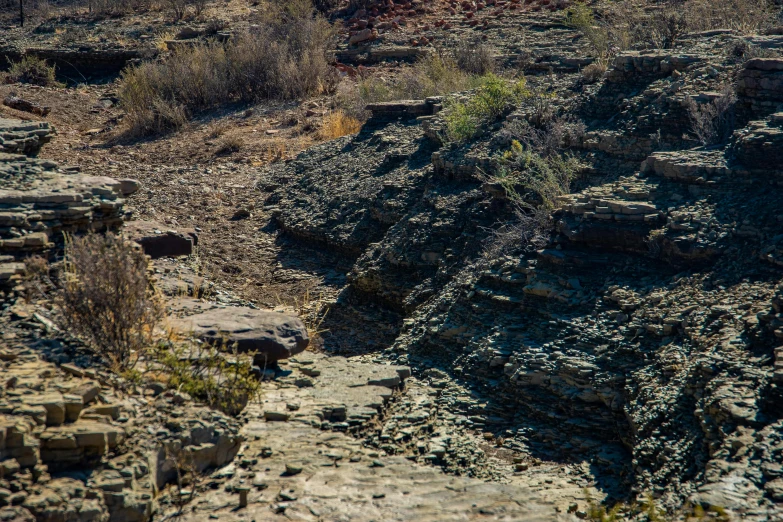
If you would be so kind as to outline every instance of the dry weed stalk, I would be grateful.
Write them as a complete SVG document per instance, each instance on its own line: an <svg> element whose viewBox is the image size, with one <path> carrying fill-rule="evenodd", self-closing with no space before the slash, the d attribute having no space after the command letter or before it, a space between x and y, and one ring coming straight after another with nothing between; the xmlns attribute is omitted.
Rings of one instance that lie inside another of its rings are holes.
<svg viewBox="0 0 783 522"><path fill-rule="evenodd" d="M323 328L323 324L330 310L323 292L319 292L317 296L308 287L304 292L301 297L294 297L291 304L284 303L280 296L276 295L277 302L281 306L287 307L290 306L296 314L302 321L308 333L311 347L317 345L321 339L321 335L329 331Z"/></svg>
<svg viewBox="0 0 783 522"><path fill-rule="evenodd" d="M706 103L699 104L691 98L687 98L687 107L691 121L691 130L702 145L709 146L724 143L730 138L733 127L734 115L734 109L737 99L734 89L730 86L724 86L719 95Z"/></svg>
<svg viewBox="0 0 783 522"><path fill-rule="evenodd" d="M176 475L176 491L173 496L174 503L177 507L177 514L182 514L184 507L192 501L198 488L203 481L204 475L197 468L192 453L182 448L179 442L169 443L164 445L164 450L165 460L163 464L167 464L172 466ZM189 490L184 488L189 485Z"/></svg>

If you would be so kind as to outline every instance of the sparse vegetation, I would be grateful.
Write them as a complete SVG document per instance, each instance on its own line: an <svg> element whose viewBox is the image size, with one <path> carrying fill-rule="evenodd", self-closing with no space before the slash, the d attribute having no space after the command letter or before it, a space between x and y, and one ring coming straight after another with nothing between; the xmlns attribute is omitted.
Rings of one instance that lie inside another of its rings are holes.
<svg viewBox="0 0 783 522"><path fill-rule="evenodd" d="M738 40L730 46L727 53L729 58L734 58L739 64L755 58L764 58L781 57L781 52L777 49L772 49L753 44L748 41L749 40Z"/></svg>
<svg viewBox="0 0 783 522"><path fill-rule="evenodd" d="M704 522L708 521L721 522L727 522L731 519L724 508L717 506L704 506L696 504L687 503L674 512L667 513L664 509L660 507L652 495L648 495L643 502L616 502L610 508L595 501L586 489L584 493L586 503L583 518L591 522L617 522L623 520L637 520L641 522L659 522L679 520L686 520L690 522ZM572 513L577 511L578 505L574 505L568 512Z"/></svg>
<svg viewBox="0 0 783 522"><path fill-rule="evenodd" d="M145 63L125 71L122 76L119 92L121 103L127 112L127 129L132 134L153 134L181 126L194 115L229 103L254 101L271 98L292 99L304 97L331 89L333 85L333 72L328 64L327 54L333 34L332 28L325 19L304 8L296 10L289 6L279 8L254 30L237 36L226 45L215 42L202 44L192 48L179 50L163 61Z"/></svg>
<svg viewBox="0 0 783 522"><path fill-rule="evenodd" d="M692 98L687 98L687 107L691 122L691 130L702 145L709 146L725 143L731 135L734 121L734 109L737 99L734 90L731 86L725 86L720 93L712 99L703 103L698 103Z"/></svg>
<svg viewBox="0 0 783 522"><path fill-rule="evenodd" d="M377 77L360 79L357 85L343 83L337 95L339 105L346 114L361 121L366 119L368 115L364 109L367 104L372 103L404 99L420 99L432 96L437 96L476 88L481 82L480 77L469 74L459 68L453 57L434 53L419 60L411 67L403 71L397 78L388 81Z"/></svg>
<svg viewBox="0 0 783 522"><path fill-rule="evenodd" d="M595 10L584 2L577 2L566 11L564 23L582 33L598 57L604 59L622 50L660 48L666 49L674 47L677 41L686 33L719 29L731 29L744 34L757 33L775 24L780 11L770 0L732 0L717 3L706 0L693 0L686 2L670 0L659 3L654 9L646 10L628 2L607 2L596 4Z"/></svg>
<svg viewBox="0 0 783 522"><path fill-rule="evenodd" d="M138 247L111 233L104 235L95 234L71 239L67 242L59 289L55 301L60 313L59 320L63 329L82 340L106 360L114 370L132 369L138 359L153 342L155 329L160 323L164 314L163 307L151 284L148 274L148 260Z"/></svg>
<svg viewBox="0 0 783 522"><path fill-rule="evenodd" d="M523 207L516 204L512 219L493 230L489 238L485 243L483 255L485 259L492 259L504 254L515 248L526 245L536 249L542 248L547 242L549 233L552 227L552 221L549 210L543 207Z"/></svg>
<svg viewBox="0 0 783 522"><path fill-rule="evenodd" d="M361 122L356 118L347 114L343 111L339 109L330 113L325 116L319 131L320 137L325 140L329 140L352 134L356 134L361 128Z"/></svg>
<svg viewBox="0 0 783 522"><path fill-rule="evenodd" d="M476 85L475 78L461 70L453 59L439 54L431 54L421 59L411 68L403 73L398 80L390 84L377 81L361 82L360 89L363 97L368 101L384 101L396 99L417 99L469 89Z"/></svg>
<svg viewBox="0 0 783 522"><path fill-rule="evenodd" d="M582 76L585 83L590 84L595 83L601 79L605 73L608 67L606 60L598 60L582 69Z"/></svg>
<svg viewBox="0 0 783 522"><path fill-rule="evenodd" d="M558 196L568 193L570 185L580 170L580 163L575 157L568 154L552 154L545 156L528 147L523 146L519 141L514 140L510 149L503 154L500 166L494 180L502 186L510 199L515 202L526 203L550 209L554 207L555 200Z"/></svg>
<svg viewBox="0 0 783 522"><path fill-rule="evenodd" d="M526 148L546 157L559 154L563 148L577 145L585 132L585 125L580 120L570 117L552 115L541 123L535 126L522 119L516 119L506 124L500 133L498 139L510 144L515 140L519 142Z"/></svg>
<svg viewBox="0 0 783 522"><path fill-rule="evenodd" d="M594 51L596 52L599 58L605 58L609 53L609 35L606 29L598 24L593 10L583 2L577 2L567 10L565 18L566 25L581 32L589 42Z"/></svg>
<svg viewBox="0 0 783 522"><path fill-rule="evenodd" d="M224 342L220 347L194 341L176 342L168 341L157 344L151 352L147 362L148 370L164 376L168 387L184 393L228 414L235 415L242 411L249 401L256 400L260 392L260 382L254 374L253 355L238 353L235 346Z"/></svg>
<svg viewBox="0 0 783 522"><path fill-rule="evenodd" d="M449 141L458 143L463 142L475 136L481 125L494 120L511 106L530 94L526 88L524 78L515 82L510 82L493 74L490 74L482 78L482 83L473 96L466 102L456 102L452 103L445 118L446 126L446 136Z"/></svg>
<svg viewBox="0 0 783 522"><path fill-rule="evenodd" d="M534 111L530 117L531 121L516 119L506 124L496 137L497 143L508 148L497 160L497 169L493 175L484 177L486 182L499 186L505 194L514 210L513 218L495 230L485 247L484 255L490 257L500 255L515 247L541 248L546 242L552 227L551 210L555 205L557 197L569 192L571 183L579 173L581 165L577 159L562 149L578 144L586 129L581 121L556 115L546 110L545 118L540 111ZM525 99L527 103L537 106L536 96L547 98L541 92Z"/></svg>
<svg viewBox="0 0 783 522"><path fill-rule="evenodd" d="M42 86L52 86L57 84L55 76L56 73L55 66L49 64L45 61L33 55L26 55L18 62L13 62L10 67L7 78L9 83L24 83Z"/></svg>
<svg viewBox="0 0 783 522"><path fill-rule="evenodd" d="M497 63L490 48L486 45L482 43L470 42L463 42L456 47L454 53L454 57L457 67L461 70L469 74L476 75L484 75L490 73L495 72L497 68Z"/></svg>
<svg viewBox="0 0 783 522"><path fill-rule="evenodd" d="M204 476L197 467L192 452L176 444L168 444L164 446L165 464L173 468L176 474L176 483L172 485L171 490L173 503L177 506L177 514L182 514L185 506L193 500L195 494L204 478Z"/></svg>
<svg viewBox="0 0 783 522"><path fill-rule="evenodd" d="M244 141L240 135L228 135L221 138L218 144L215 154L220 155L225 155L234 153L240 151L244 145Z"/></svg>

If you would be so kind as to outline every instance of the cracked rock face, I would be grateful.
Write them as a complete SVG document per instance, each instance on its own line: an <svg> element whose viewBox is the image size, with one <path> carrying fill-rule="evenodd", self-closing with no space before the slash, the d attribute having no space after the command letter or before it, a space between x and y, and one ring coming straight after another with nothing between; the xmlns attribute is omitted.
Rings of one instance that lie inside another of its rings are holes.
<svg viewBox="0 0 783 522"><path fill-rule="evenodd" d="M0 286L11 286L24 270L23 259L34 254L46 256L65 233L110 230L118 228L123 223L125 197L132 191L126 183L108 177L83 175L71 170L62 170L55 162L33 158L43 144L51 139L53 131L47 124L0 119Z"/></svg>
<svg viewBox="0 0 783 522"><path fill-rule="evenodd" d="M436 467L412 463L411 455L389 456L379 450L366 447L355 437L373 426L394 401L393 396L401 391L410 375L410 368L306 352L281 365L276 380L271 382L262 404L251 404L246 411L245 442L235 463L220 472L229 479L222 491L205 491L199 503L181 517L186 521L202 520L209 515L229 521L251 518L258 520L418 520L441 521L484 519L532 521L557 519L555 507L563 503L547 497L545 491L520 485L491 483L444 474ZM249 505L242 509L236 509L242 492L248 495ZM574 488L580 496L583 488Z"/></svg>

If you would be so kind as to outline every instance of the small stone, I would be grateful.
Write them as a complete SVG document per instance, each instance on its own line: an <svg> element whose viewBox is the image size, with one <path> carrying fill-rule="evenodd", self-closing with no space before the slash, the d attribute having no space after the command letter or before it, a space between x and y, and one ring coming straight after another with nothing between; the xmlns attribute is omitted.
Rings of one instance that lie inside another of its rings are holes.
<svg viewBox="0 0 783 522"><path fill-rule="evenodd" d="M304 467L300 464L296 463L286 463L285 466L287 475L296 475L302 472Z"/></svg>
<svg viewBox="0 0 783 522"><path fill-rule="evenodd" d="M290 501L288 502L296 501L297 499L296 495L295 495L291 492L287 492L281 491L278 496L279 500L284 501Z"/></svg>
<svg viewBox="0 0 783 522"><path fill-rule="evenodd" d="M285 412L265 411L264 416L265 420L269 422L284 422L289 420L290 414Z"/></svg>

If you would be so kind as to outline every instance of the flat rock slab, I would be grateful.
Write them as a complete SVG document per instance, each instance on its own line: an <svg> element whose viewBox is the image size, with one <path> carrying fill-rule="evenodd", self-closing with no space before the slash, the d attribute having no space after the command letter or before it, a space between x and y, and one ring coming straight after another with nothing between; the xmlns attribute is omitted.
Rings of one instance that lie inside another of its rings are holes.
<svg viewBox="0 0 783 522"><path fill-rule="evenodd" d="M364 423L375 417L394 392L410 374L409 367L363 363L337 356L328 357L317 353L305 352L290 360L286 365L282 366L283 370L275 382L277 389L266 387L264 393L264 416L267 421L287 421L308 423L324 428L334 424L345 423L354 427Z"/></svg>
<svg viewBox="0 0 783 522"><path fill-rule="evenodd" d="M332 422L341 420L357 429L377 421L382 405L409 376L409 367L362 362L356 359L306 352L281 365L280 376L265 387L262 404L252 402L246 410L247 422L242 429L245 439L244 456L253 456L240 470L236 462L221 472L232 477L228 488L205 491L179 518L186 522L195 522L212 518L222 521L344 521L348 522L389 521L409 522L496 521L534 521L577 520L575 516L557 513L555 501L545 498L544 493L522 485L498 484L444 474L439 467L416 464L404 456L381 456L372 448L364 447L361 440L337 431L340 427ZM239 509L241 489L247 492L248 506ZM312 380L311 386L300 387L294 383L304 379Z"/></svg>
<svg viewBox="0 0 783 522"><path fill-rule="evenodd" d="M38 153L43 145L51 140L54 134L54 129L46 122L23 121L14 119L0 118L0 152L11 153L19 153L34 156Z"/></svg>
<svg viewBox="0 0 783 522"><path fill-rule="evenodd" d="M213 344L230 346L236 343L238 350L242 353L256 352L256 364L262 365L288 358L305 350L309 343L309 337L305 326L300 319L280 313L243 307L228 307L215 309L171 321L174 329L187 333L191 333L198 338Z"/></svg>

